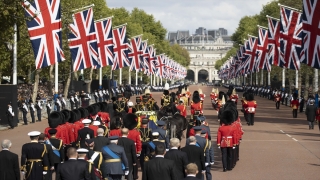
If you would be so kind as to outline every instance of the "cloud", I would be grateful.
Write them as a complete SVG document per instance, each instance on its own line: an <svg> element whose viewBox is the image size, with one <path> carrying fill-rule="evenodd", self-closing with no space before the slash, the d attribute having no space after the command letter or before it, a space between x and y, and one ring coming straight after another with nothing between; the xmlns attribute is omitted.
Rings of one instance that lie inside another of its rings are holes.
<svg viewBox="0 0 320 180"><path fill-rule="evenodd" d="M229 36L233 33L237 27L240 20L243 16L258 14L261 10L263 6L272 0L199 0L150 0L139 0L135 1L129 0L107 0L107 6L115 8L120 7L124 7L129 10L131 10L135 7L142 9L149 14L153 14L156 20L160 20L164 27L169 31L188 30L193 34L198 27L204 27L208 29L217 29L222 27L228 30Z"/></svg>

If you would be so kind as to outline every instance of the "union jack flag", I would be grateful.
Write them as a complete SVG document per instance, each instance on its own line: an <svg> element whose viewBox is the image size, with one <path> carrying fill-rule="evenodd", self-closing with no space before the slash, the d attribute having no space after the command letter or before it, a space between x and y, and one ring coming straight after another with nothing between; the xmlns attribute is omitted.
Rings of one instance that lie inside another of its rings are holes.
<svg viewBox="0 0 320 180"><path fill-rule="evenodd" d="M305 34L303 41L304 43L304 57L302 58L302 62L309 65L310 66L315 68L320 69L320 14L319 16L320 8L320 0L303 0L303 12L302 16L303 30Z"/></svg>
<svg viewBox="0 0 320 180"><path fill-rule="evenodd" d="M163 63L164 57L164 55L157 55L157 62L156 67L157 69L156 74L161 77L165 76L164 75L165 67L164 61Z"/></svg>
<svg viewBox="0 0 320 180"><path fill-rule="evenodd" d="M259 27L259 35L257 49L257 62L259 62L259 68L264 70L268 70L269 73L271 69L271 64L270 66L267 55L268 47L268 30L267 30L263 28Z"/></svg>
<svg viewBox="0 0 320 180"><path fill-rule="evenodd" d="M285 63L285 62L280 59L280 24L278 20L268 17L268 58L270 63L276 66L283 67L284 67Z"/></svg>
<svg viewBox="0 0 320 180"><path fill-rule="evenodd" d="M303 34L302 27L301 13L295 11L282 6L280 8L280 58L281 60L286 62L285 66L290 69L299 70L300 68L300 60L302 56L303 51L302 50L302 38Z"/></svg>
<svg viewBox="0 0 320 180"><path fill-rule="evenodd" d="M128 58L128 46L126 36L126 26L121 26L121 27L114 29L113 28L113 32L114 54L114 58L113 63L112 70L119 69L123 68L124 67L130 66L131 64L130 60Z"/></svg>
<svg viewBox="0 0 320 180"><path fill-rule="evenodd" d="M135 37L130 40L131 43L128 46L128 56L131 63L130 70L131 72L132 70L139 71L140 69L140 64L142 57L143 52L142 49L142 40L141 36L137 36L139 37Z"/></svg>
<svg viewBox="0 0 320 180"><path fill-rule="evenodd" d="M255 56L256 58L257 42L257 38L253 37L249 37L249 39L246 43L245 48L246 46L245 56L246 54L246 61L249 61L248 64L249 62L248 66L249 64L248 70L247 68L246 72L251 72L249 73L255 72L256 67Z"/></svg>
<svg viewBox="0 0 320 180"><path fill-rule="evenodd" d="M69 45L71 53L71 56L73 60L73 70L76 71L92 67L100 68L100 63L98 55L97 38L94 23L92 7L88 9L74 14L73 18L74 24L70 24L69 27L71 32L69 34Z"/></svg>
<svg viewBox="0 0 320 180"><path fill-rule="evenodd" d="M113 63L114 54L113 51L113 45L112 26L112 18L108 18L101 21L95 22L95 26L97 33L97 41L99 56L101 64L101 67L108 66L112 65Z"/></svg>
<svg viewBox="0 0 320 180"><path fill-rule="evenodd" d="M156 55L156 49L151 45L152 46L148 46L148 50L149 56L148 55L149 70L149 74L154 74L154 73L156 69L155 65Z"/></svg>
<svg viewBox="0 0 320 180"><path fill-rule="evenodd" d="M143 53L142 53L141 68L143 72L144 70L144 74L147 74L149 70L149 66L148 59L149 56L148 49L147 41L143 41L142 44L142 49Z"/></svg>
<svg viewBox="0 0 320 180"><path fill-rule="evenodd" d="M25 10L25 16L32 19L30 21L26 20L30 38L34 53L36 69L43 68L65 60L65 57L62 48L62 37L61 33L62 27L61 17L60 0L34 0L33 4L25 0L22 4Z"/></svg>

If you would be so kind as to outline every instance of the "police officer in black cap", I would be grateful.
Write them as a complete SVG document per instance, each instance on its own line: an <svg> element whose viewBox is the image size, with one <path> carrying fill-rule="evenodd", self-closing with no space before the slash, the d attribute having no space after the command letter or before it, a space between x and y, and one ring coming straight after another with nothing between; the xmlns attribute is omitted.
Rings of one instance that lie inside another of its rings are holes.
<svg viewBox="0 0 320 180"><path fill-rule="evenodd" d="M168 152L169 148L169 135L168 137L167 132L168 131L164 130L165 122L163 121L159 121L157 122L158 128L152 131L154 132L158 132L159 134L159 141L165 143L166 149Z"/></svg>

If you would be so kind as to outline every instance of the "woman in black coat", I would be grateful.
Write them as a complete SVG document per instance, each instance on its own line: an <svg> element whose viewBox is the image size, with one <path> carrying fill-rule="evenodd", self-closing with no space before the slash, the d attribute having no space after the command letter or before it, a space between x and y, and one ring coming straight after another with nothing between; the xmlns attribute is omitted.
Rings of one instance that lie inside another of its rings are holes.
<svg viewBox="0 0 320 180"><path fill-rule="evenodd" d="M317 108L314 103L315 103L315 101L313 98L311 101L310 99L310 103L311 104L307 105L305 113L307 117L307 120L309 124L309 130L312 129L314 129L314 120L315 122Z"/></svg>

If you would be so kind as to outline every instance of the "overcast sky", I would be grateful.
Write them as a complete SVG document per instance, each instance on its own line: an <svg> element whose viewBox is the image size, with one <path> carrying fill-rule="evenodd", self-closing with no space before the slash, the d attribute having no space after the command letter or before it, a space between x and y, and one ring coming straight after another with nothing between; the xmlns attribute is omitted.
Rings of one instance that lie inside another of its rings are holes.
<svg viewBox="0 0 320 180"><path fill-rule="evenodd" d="M246 15L253 15L259 13L264 5L272 0L106 0L108 7L114 8L123 7L131 11L135 7L142 9L149 14L153 14L156 19L161 21L164 27L169 31L188 30L193 34L198 27L204 27L207 29L217 29L222 27L228 30L228 34L231 35L236 29L241 18Z"/></svg>

